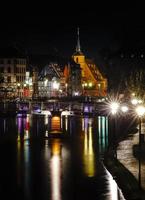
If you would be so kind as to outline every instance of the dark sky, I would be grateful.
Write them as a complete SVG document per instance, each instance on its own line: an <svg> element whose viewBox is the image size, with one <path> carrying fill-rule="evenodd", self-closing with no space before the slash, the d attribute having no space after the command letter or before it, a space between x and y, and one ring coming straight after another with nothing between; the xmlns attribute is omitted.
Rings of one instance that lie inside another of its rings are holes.
<svg viewBox="0 0 145 200"><path fill-rule="evenodd" d="M28 4L19 6L14 9L7 10L7 12L1 13L0 20L1 27L0 38L0 46L4 46L10 44L17 43L21 46L27 49L28 53L36 53L43 54L48 53L51 51L58 51L60 54L70 56L74 52L76 44L76 39L77 27L80 26L80 36L82 51L86 54L91 57L95 56L97 52L103 49L108 49L115 50L122 46L141 45L145 45L145 13L141 4L134 5L133 3L128 6L116 2L115 6L105 3L101 5L96 2L93 5L90 1L82 5L69 0L67 5L55 2L54 5L43 5L41 4L28 6Z"/></svg>

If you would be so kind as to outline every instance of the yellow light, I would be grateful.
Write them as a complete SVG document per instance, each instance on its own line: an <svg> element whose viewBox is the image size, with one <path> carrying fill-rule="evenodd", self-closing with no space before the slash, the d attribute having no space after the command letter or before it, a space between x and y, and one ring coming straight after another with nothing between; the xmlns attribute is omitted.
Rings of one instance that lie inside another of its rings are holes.
<svg viewBox="0 0 145 200"><path fill-rule="evenodd" d="M92 130L92 126L90 121L90 126L88 127L87 128L86 132L84 134L84 146L83 159L84 163L83 167L84 165L84 170L85 174L89 177L91 177L95 176L96 171L95 169L95 165L94 152L93 145Z"/></svg>
<svg viewBox="0 0 145 200"><path fill-rule="evenodd" d="M59 116L53 116L51 120L51 130L55 131L56 130L60 130L61 126L61 121Z"/></svg>
<svg viewBox="0 0 145 200"><path fill-rule="evenodd" d="M138 100L138 103L141 104L144 102L142 100Z"/></svg>
<svg viewBox="0 0 145 200"><path fill-rule="evenodd" d="M52 147L52 155L60 155L61 151L61 149L60 142L56 140L53 144Z"/></svg>
<svg viewBox="0 0 145 200"><path fill-rule="evenodd" d="M93 87L91 86L93 85L91 81L89 84L89 87Z"/></svg>
<svg viewBox="0 0 145 200"><path fill-rule="evenodd" d="M142 117L145 113L145 107L143 106L139 106L136 108L136 112L139 117Z"/></svg>
<svg viewBox="0 0 145 200"><path fill-rule="evenodd" d="M87 86L87 83L85 83L84 86Z"/></svg>

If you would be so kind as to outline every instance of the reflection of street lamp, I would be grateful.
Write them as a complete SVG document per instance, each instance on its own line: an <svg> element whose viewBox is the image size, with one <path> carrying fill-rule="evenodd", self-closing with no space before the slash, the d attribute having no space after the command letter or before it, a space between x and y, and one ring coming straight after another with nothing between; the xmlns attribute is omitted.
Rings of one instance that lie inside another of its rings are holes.
<svg viewBox="0 0 145 200"><path fill-rule="evenodd" d="M115 150L115 153L114 151L115 154L116 159L117 157L117 151L115 146L116 144L115 145L116 141L116 117L115 117L118 111L119 107L119 103L117 102L112 102L110 105L111 113L113 117L112 116L113 122L112 120L113 126L113 141L114 139L113 144L113 150Z"/></svg>

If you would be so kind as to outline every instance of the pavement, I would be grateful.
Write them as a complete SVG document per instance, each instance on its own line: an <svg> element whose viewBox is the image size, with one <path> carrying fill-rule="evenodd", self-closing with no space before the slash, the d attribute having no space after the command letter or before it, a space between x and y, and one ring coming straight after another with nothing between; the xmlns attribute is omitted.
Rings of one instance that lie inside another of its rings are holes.
<svg viewBox="0 0 145 200"><path fill-rule="evenodd" d="M104 164L110 173L111 173L119 187L122 191L123 194L126 200L145 200L145 190L142 189L139 184L135 177L133 176L129 170L124 167L125 166L121 164L114 155L114 150L112 149L110 149L105 153L104 158Z"/></svg>

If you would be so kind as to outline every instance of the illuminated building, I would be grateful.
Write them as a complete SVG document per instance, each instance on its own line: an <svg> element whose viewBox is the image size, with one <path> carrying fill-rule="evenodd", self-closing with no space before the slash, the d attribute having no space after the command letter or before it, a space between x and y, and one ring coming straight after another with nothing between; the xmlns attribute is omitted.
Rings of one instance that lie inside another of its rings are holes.
<svg viewBox="0 0 145 200"><path fill-rule="evenodd" d="M25 56L21 54L20 53L16 48L9 48L7 49L3 49L1 53L0 51L0 74L1 78L0 85L0 96L3 97L5 96L6 98L19 96L17 97L22 97L24 92L24 84L26 76L26 72L27 60Z"/></svg>
<svg viewBox="0 0 145 200"><path fill-rule="evenodd" d="M79 64L77 64L72 60L67 64L69 65L65 66L64 72L64 76L67 78L65 80L67 84L66 85L66 91L68 96L81 96L82 94L81 76L81 69Z"/></svg>
<svg viewBox="0 0 145 200"><path fill-rule="evenodd" d="M84 54L82 53L80 45L79 33L79 29L78 28L77 37L78 35L77 41L76 50L72 57L75 62L76 63L80 65L81 69L81 82L83 91L83 95L86 96L106 96L107 92L107 79L103 77L103 76L95 64L92 60L86 58Z"/></svg>
<svg viewBox="0 0 145 200"><path fill-rule="evenodd" d="M65 94L65 82L63 72L60 67L57 63L49 63L49 64L45 66L39 74L38 77L38 96L42 98L47 97L47 98L64 96Z"/></svg>
<svg viewBox="0 0 145 200"><path fill-rule="evenodd" d="M38 68L37 67L33 67L32 72L32 78L33 88L33 92L32 96L33 98L37 98L38 96Z"/></svg>

